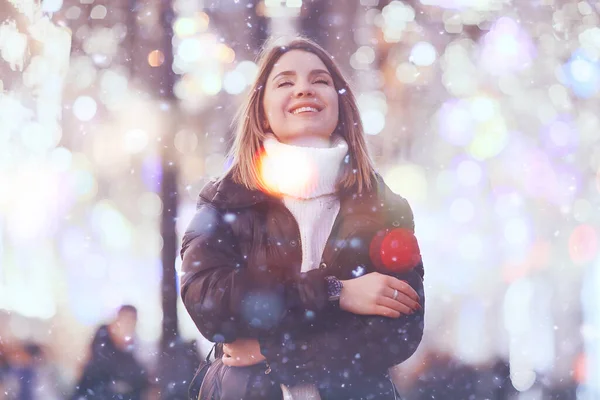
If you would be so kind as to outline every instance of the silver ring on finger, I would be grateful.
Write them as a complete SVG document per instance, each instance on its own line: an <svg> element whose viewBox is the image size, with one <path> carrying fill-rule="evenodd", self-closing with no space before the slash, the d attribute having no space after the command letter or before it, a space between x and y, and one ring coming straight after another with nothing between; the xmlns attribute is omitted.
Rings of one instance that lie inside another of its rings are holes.
<svg viewBox="0 0 600 400"><path fill-rule="evenodd" d="M393 298L392 296L393 300L396 300L398 296L399 293L397 289L394 289Z"/></svg>

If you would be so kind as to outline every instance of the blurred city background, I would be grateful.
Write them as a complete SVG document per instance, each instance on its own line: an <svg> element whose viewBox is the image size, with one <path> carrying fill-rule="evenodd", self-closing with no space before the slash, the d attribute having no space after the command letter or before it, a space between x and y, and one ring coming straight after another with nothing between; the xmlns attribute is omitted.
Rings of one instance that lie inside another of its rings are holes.
<svg viewBox="0 0 600 400"><path fill-rule="evenodd" d="M0 399L65 399L82 372L96 328L111 319L122 303L138 307L137 357L148 370L153 389L146 398L179 399L197 350L202 357L210 347L191 322L177 296L179 239L194 212L197 194L207 179L223 171L232 117L256 71L255 56L268 35L302 34L317 41L333 54L354 86L375 164L393 190L408 198L413 208L426 271L426 334L416 355L394 371L394 378L405 399L600 399L600 211L600 5L599 1L535 0L0 0L0 389ZM24 371L37 370L36 398L18 394Z"/></svg>

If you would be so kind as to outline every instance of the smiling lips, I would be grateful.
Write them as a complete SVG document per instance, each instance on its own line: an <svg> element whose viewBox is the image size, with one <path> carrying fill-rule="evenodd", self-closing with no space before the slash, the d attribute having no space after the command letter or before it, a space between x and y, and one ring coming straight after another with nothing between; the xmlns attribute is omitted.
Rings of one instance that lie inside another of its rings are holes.
<svg viewBox="0 0 600 400"><path fill-rule="evenodd" d="M290 110L290 113L295 115L303 113L316 113L322 111L317 106L313 105L301 105L298 107L294 108Z"/></svg>

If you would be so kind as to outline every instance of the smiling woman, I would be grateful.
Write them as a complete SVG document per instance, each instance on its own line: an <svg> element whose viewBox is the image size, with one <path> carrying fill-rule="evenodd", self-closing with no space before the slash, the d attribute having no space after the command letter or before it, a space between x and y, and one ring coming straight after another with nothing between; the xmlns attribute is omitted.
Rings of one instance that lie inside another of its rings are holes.
<svg viewBox="0 0 600 400"><path fill-rule="evenodd" d="M274 66L267 80L263 102L267 126L275 135L280 142L304 146L319 147L329 147L331 136L338 124L339 107L338 102L338 94L335 89L331 75L322 61L317 55L300 50L293 50L283 55Z"/></svg>
<svg viewBox="0 0 600 400"><path fill-rule="evenodd" d="M301 38L282 45L268 44L259 61L259 73L239 114L230 170L201 190L197 211L184 236L181 293L185 306L203 336L218 344L218 358L210 367L200 392L200 399L395 399L395 389L387 377L387 369L406 360L416 349L422 337L424 311L423 266L414 234L413 214L406 200L390 191L374 168L366 150L364 133L354 95L329 54L314 42ZM393 262L401 258L409 264L399 270ZM401 228L406 234L387 239ZM208 215L214 223L205 226Z"/></svg>

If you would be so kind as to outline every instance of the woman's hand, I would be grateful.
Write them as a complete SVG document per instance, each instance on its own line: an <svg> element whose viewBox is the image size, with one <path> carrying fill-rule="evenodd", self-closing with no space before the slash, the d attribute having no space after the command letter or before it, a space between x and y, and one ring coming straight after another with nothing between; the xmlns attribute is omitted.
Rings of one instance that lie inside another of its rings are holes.
<svg viewBox="0 0 600 400"><path fill-rule="evenodd" d="M378 315L386 317L397 318L403 314L408 315L421 308L418 295L410 285L406 282L393 277L375 272L354 279L342 281L343 287L340 296L340 305L341 309L355 314L364 315Z"/></svg>
<svg viewBox="0 0 600 400"><path fill-rule="evenodd" d="M235 367L243 367L258 364L266 360L260 351L260 345L256 339L238 339L231 343L225 343L223 346L223 350L224 354L222 360L224 365Z"/></svg>

